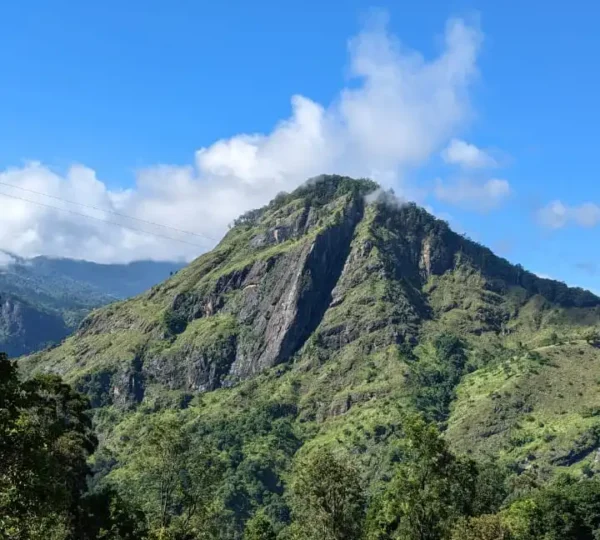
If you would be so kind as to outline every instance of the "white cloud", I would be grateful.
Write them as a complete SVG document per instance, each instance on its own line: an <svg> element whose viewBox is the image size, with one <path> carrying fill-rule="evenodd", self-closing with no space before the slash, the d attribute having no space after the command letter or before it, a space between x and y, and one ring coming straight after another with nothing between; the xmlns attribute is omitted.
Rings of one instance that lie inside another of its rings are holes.
<svg viewBox="0 0 600 540"><path fill-rule="evenodd" d="M497 162L490 154L474 145L459 139L453 138L448 145L441 154L443 159L446 163L462 166L461 167L470 169L481 168L488 168L498 166Z"/></svg>
<svg viewBox="0 0 600 540"><path fill-rule="evenodd" d="M112 190L90 169L81 165L74 166L65 174L58 174L41 164L33 163L0 173L0 192L71 210L159 234L177 237L198 245L192 246L158 238L54 209L0 196L0 247L25 256L40 254L84 258L99 261L125 261L142 258L166 259L178 257L192 258L215 242L185 235L108 213L115 212L219 238L233 219L246 210L263 205L279 192L292 190L308 178L325 172L373 177L405 197L410 187L403 184L403 173L410 167L418 166L440 150L454 134L462 128L470 116L469 85L477 75L476 56L482 37L479 31L457 18L447 23L443 51L431 60L402 47L380 22L372 25L349 42L352 87L342 89L332 104L322 105L300 95L292 97L292 113L268 134L243 134L219 141L197 152L193 164L182 166L160 165L139 171L133 188L125 190ZM10 184L103 209L83 208L1 185ZM483 192L493 195L503 187L491 183Z"/></svg>
<svg viewBox="0 0 600 540"><path fill-rule="evenodd" d="M577 224L583 227L593 227L600 223L600 207L593 203L585 203L580 206L572 209L574 219Z"/></svg>
<svg viewBox="0 0 600 540"><path fill-rule="evenodd" d="M481 211L488 211L498 206L507 199L511 192L510 184L507 180L494 178L483 182L478 182L467 179L461 179L450 184L438 180L434 190L434 194L440 201L461 207Z"/></svg>
<svg viewBox="0 0 600 540"><path fill-rule="evenodd" d="M564 227L568 220L568 215L567 217L568 209L561 201L554 201L538 211L537 217L540 224L546 227L555 229Z"/></svg>
<svg viewBox="0 0 600 540"><path fill-rule="evenodd" d="M15 258L10 254L6 252L0 250L0 268L2 268L10 265L11 263L15 262Z"/></svg>
<svg viewBox="0 0 600 540"><path fill-rule="evenodd" d="M569 224L574 224L582 227L589 228L596 226L600 223L600 206L593 203L585 203L578 206L568 206L557 200L540 209L537 213L537 217L538 221L542 226L553 229L557 229L562 228Z"/></svg>

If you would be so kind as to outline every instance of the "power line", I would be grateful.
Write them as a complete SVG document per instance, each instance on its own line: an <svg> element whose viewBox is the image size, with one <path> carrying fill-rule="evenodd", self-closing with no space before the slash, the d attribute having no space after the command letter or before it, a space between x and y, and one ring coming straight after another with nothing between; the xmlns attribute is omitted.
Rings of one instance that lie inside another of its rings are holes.
<svg viewBox="0 0 600 540"><path fill-rule="evenodd" d="M147 224L155 226L198 237L202 237L215 242L215 239L203 233L197 233L150 221L114 211L105 209L95 206L73 201L45 193L0 181L0 185L17 189L27 192L39 195L71 204L115 215Z"/></svg>
<svg viewBox="0 0 600 540"><path fill-rule="evenodd" d="M125 225L86 214L67 209L35 201L21 197L0 192L0 196L8 197L14 199L19 200L40 206L66 212L75 215L102 222L147 235L178 242L186 244L204 249L207 246L204 246L176 238L151 232Z"/></svg>

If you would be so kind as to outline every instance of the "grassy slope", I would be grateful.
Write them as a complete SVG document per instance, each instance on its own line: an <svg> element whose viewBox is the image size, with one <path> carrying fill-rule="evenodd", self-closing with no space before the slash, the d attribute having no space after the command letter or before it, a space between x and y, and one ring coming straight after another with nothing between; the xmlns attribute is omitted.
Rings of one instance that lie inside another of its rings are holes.
<svg viewBox="0 0 600 540"><path fill-rule="evenodd" d="M448 436L459 450L480 455L497 455L511 462L519 463L523 468L536 467L547 473L553 467L593 465L596 457L595 452L600 444L600 420L596 417L600 409L600 349L582 340L574 340L565 344L545 346L524 354L516 355L510 361L478 370L467 376L458 389L458 395L451 415Z"/></svg>

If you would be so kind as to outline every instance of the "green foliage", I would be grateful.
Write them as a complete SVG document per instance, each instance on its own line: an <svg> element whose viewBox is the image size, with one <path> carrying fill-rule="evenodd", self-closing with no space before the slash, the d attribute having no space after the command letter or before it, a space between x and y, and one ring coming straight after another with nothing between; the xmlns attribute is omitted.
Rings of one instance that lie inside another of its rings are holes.
<svg viewBox="0 0 600 540"><path fill-rule="evenodd" d="M401 450L401 460L396 469L394 477L378 497L370 512L368 526L368 538L375 540L397 539L414 540L439 540L450 536L453 526L460 517L472 514L477 482L477 470L474 462L458 458L451 453L446 443L440 436L436 428L422 419L417 417L407 419L404 426L405 438Z"/></svg>
<svg viewBox="0 0 600 540"><path fill-rule="evenodd" d="M518 500L502 513L502 518L516 540L532 540L541 538L549 540L592 540L597 538L600 531L600 480L591 480L575 481L567 477L546 488L542 488L529 496Z"/></svg>
<svg viewBox="0 0 600 540"><path fill-rule="evenodd" d="M38 539L65 540L73 538L95 538L128 539L141 538L139 529L127 521L131 518L118 498L107 494L84 498L88 468L87 459L97 446L87 411L89 401L54 376L40 376L25 382L19 380L15 365L0 353L0 477L0 537L8 539ZM109 526L103 533L94 525L101 522ZM88 534L90 525L97 528L93 534Z"/></svg>
<svg viewBox="0 0 600 540"><path fill-rule="evenodd" d="M128 477L128 481L135 484L128 487L138 505L145 513L152 529L166 533L174 533L182 538L189 536L196 538L210 526L210 521L214 514L214 492L222 477L223 465L215 450L207 446L199 447L193 443L184 427L176 417L171 415L162 419L160 423L150 426L145 435L145 443L130 465L133 476Z"/></svg>
<svg viewBox="0 0 600 540"><path fill-rule="evenodd" d="M508 468L502 466L495 462L486 461L477 463L477 476L474 495L471 508L473 515L477 516L499 511L508 499L511 493L510 482L511 477Z"/></svg>
<svg viewBox="0 0 600 540"><path fill-rule="evenodd" d="M509 530L503 522L500 516L496 515L484 515L461 520L453 530L451 540L510 540L513 538Z"/></svg>
<svg viewBox="0 0 600 540"><path fill-rule="evenodd" d="M154 531L161 531L165 534L191 534L189 530L218 528L223 538L242 538L247 522L261 507L276 531L289 521L289 511L283 497L285 486L282 473L289 468L293 456L299 447L300 442L291 425L297 411L294 405L280 398L262 402L251 401L247 404L238 402L238 414L223 416L220 404L214 410L214 418L207 414L212 408L208 401L199 408L192 406L177 413L167 410L160 414L140 412L130 419L131 425L120 445L111 452L104 451L102 461L110 463L112 454L124 465L104 478L102 483L116 486L125 497L144 509ZM195 506L194 516L187 518L185 513L191 499L187 490L200 483L208 489ZM202 478L201 474L211 470L206 463L209 457L215 459L219 474L209 478ZM198 410L204 410L204 418L199 422ZM180 483L187 478L190 485Z"/></svg>
<svg viewBox="0 0 600 540"><path fill-rule="evenodd" d="M412 388L413 396L416 408L424 414L427 419L440 422L445 420L449 410L449 406L455 395L455 389L464 372L467 359L462 341L455 336L443 334L433 339L432 350L429 354L425 353L420 357L409 364L409 383Z"/></svg>
<svg viewBox="0 0 600 540"><path fill-rule="evenodd" d="M83 492L88 471L86 460L96 445L89 418L86 414L87 400L74 392L57 377L51 376L39 377L23 383L18 380L15 368L4 355L0 360L0 464L0 506L1 510L0 533L7 538L48 534L55 534L71 526L72 509Z"/></svg>
<svg viewBox="0 0 600 540"><path fill-rule="evenodd" d="M358 472L348 459L344 460L325 449L318 449L296 463L291 484L291 497L292 515L294 520L292 537L307 540L356 540L361 539L365 512L365 498Z"/></svg>
<svg viewBox="0 0 600 540"><path fill-rule="evenodd" d="M547 486L533 489L496 514L484 515L459 521L453 532L452 540L540 540L590 540L597 539L600 532L600 481L597 479L577 481L570 477L564 477Z"/></svg>
<svg viewBox="0 0 600 540"><path fill-rule="evenodd" d="M77 539L82 540L143 540L147 538L148 532L145 515L129 501L124 500L114 489L104 488L98 491L86 494L81 501L78 511L78 518Z"/></svg>
<svg viewBox="0 0 600 540"><path fill-rule="evenodd" d="M163 322L168 331L173 335L181 334L186 328L188 322L186 317L179 313L169 310L164 312L163 318Z"/></svg>
<svg viewBox="0 0 600 540"><path fill-rule="evenodd" d="M297 407L287 402L272 399L263 403L250 403L248 409L240 411L237 415L226 418L220 418L196 426L195 440L211 444L221 452L226 463L227 469L218 493L222 500L223 507L220 519L226 520L233 531L232 534L239 534L243 530L245 521L252 515L257 507L265 507L274 523L280 525L288 519L289 511L283 497L285 487L283 472L289 469L294 455L301 444L293 425Z"/></svg>
<svg viewBox="0 0 600 540"><path fill-rule="evenodd" d="M348 177L343 177L335 175L322 175L309 180L289 196L296 198L302 198L306 206L322 206L339 197L349 194L357 196L365 196L369 193L374 191L379 187L376 183L367 179L356 180Z"/></svg>
<svg viewBox="0 0 600 540"><path fill-rule="evenodd" d="M277 535L274 530L272 522L267 516L264 511L258 511L246 524L244 536L244 540L276 540Z"/></svg>

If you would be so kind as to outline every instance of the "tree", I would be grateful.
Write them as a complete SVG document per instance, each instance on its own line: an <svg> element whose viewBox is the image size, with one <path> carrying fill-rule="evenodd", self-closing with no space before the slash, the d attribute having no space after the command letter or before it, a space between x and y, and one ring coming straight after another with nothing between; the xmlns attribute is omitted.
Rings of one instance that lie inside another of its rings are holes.
<svg viewBox="0 0 600 540"><path fill-rule="evenodd" d="M449 450L446 443L440 436L436 428L419 417L406 418L404 427L405 437L401 450L402 460L396 469L394 477L372 505L368 520L368 538L375 540L383 540L400 538L404 540L437 540L448 538L455 523L462 516L471 515L474 495L476 491L477 470L474 462L457 458Z"/></svg>
<svg viewBox="0 0 600 540"><path fill-rule="evenodd" d="M259 511L247 522L243 540L276 540L276 535L270 519L266 515L264 511Z"/></svg>
<svg viewBox="0 0 600 540"><path fill-rule="evenodd" d="M79 511L79 524L76 536L77 540L142 540L147 538L148 533L146 525L146 519L143 513L129 502L124 500L112 487L106 486L96 492L86 495L81 502L81 507Z"/></svg>
<svg viewBox="0 0 600 540"><path fill-rule="evenodd" d="M507 499L510 492L508 485L509 473L508 469L500 466L493 461L477 462L477 475L474 498L472 505L472 512L475 516L487 514L492 514L498 512Z"/></svg>
<svg viewBox="0 0 600 540"><path fill-rule="evenodd" d="M485 515L461 520L454 529L452 535L452 540L511 540L513 537L508 529L504 524L500 516L491 514L493 515Z"/></svg>
<svg viewBox="0 0 600 540"><path fill-rule="evenodd" d="M291 502L293 521L293 535L304 540L351 540L361 538L364 524L365 510L365 497L362 489L358 472L348 459L342 460L326 449L319 449L312 452L296 463L291 484Z"/></svg>
<svg viewBox="0 0 600 540"><path fill-rule="evenodd" d="M139 505L145 512L154 530L166 534L169 530L179 538L199 538L206 533L216 499L215 492L223 473L223 465L217 453L209 446L197 441L193 441L181 422L173 413L160 418L153 424L145 435L142 448L131 465L133 476L129 479Z"/></svg>
<svg viewBox="0 0 600 540"><path fill-rule="evenodd" d="M413 393L413 400L416 407L428 420L442 422L446 419L450 404L454 396L455 389L463 374L467 360L463 344L460 339L452 335L442 334L433 340L426 349L428 353L418 360L413 360L409 365L408 381Z"/></svg>
<svg viewBox="0 0 600 540"><path fill-rule="evenodd" d="M569 477L560 477L553 484L537 490L511 504L509 508L502 512L502 519L516 540L535 540L539 538L550 540L594 540L600 537L600 481L596 479L576 480Z"/></svg>
<svg viewBox="0 0 600 540"><path fill-rule="evenodd" d="M95 449L97 442L92 432L91 421L87 413L89 402L55 376L40 376L24 382L19 381L15 365L9 361L5 354L0 354L0 480L0 537L9 539L26 538L62 539L67 537L73 530L81 497L86 488L86 479L88 472L87 458Z"/></svg>

